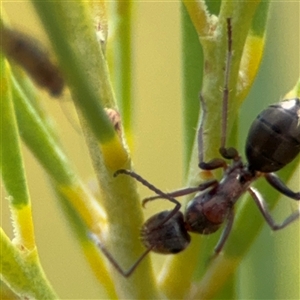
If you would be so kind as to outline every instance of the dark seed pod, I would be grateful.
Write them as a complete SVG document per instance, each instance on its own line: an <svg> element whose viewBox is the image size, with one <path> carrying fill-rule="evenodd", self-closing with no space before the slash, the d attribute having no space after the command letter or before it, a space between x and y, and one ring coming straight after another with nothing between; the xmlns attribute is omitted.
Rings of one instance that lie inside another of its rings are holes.
<svg viewBox="0 0 300 300"><path fill-rule="evenodd" d="M64 81L60 71L56 65L51 61L47 52L43 49L38 41L28 35L12 29L2 27L0 31L1 36L0 45L2 50L10 61L11 60L22 67L39 86L47 89L52 96L58 96L61 94L64 87Z"/></svg>
<svg viewBox="0 0 300 300"><path fill-rule="evenodd" d="M250 169L267 173L276 171L282 168L294 159L300 153L300 100L297 98L294 99L286 100L270 106L259 114L251 126L246 143L246 154Z"/></svg>

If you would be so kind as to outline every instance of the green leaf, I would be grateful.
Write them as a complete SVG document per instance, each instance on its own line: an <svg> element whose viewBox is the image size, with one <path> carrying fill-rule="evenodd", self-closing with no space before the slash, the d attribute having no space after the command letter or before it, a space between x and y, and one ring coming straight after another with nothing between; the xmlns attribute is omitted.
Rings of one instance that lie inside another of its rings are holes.
<svg viewBox="0 0 300 300"><path fill-rule="evenodd" d="M89 226L91 232L98 234L102 232L107 239L101 238L109 250L118 261L122 262L122 267L131 266L144 250L138 239L142 218L141 208L135 182L127 176L120 176L116 180L113 176L114 171L120 168L130 168L130 160L124 146L124 140L120 139L106 115L102 118L98 110L101 103L110 107L114 107L114 100L109 81L106 63L101 49L97 43L91 22L90 15L85 3L46 3L48 4L33 1L36 9L52 42L53 46L70 88L74 100L79 111L79 118L82 114L85 119L81 120L95 171L103 197L103 207L107 215L107 224L104 229L94 223ZM119 296L123 298L156 298L159 293L157 292L148 258L144 260L137 272L128 279L122 278L120 274L113 273ZM135 218L130 217L133 210L135 214ZM140 284L146 280L148 285ZM92 135L88 127L92 129ZM108 121L109 125L103 124Z"/></svg>
<svg viewBox="0 0 300 300"><path fill-rule="evenodd" d="M188 14L185 7L182 4L181 11L182 35L182 79L183 77L182 85L183 93L182 97L183 101L183 119L184 133L183 131L184 159L185 173L187 173L189 168L189 163L191 159L193 145L195 140L195 129L197 126L199 116L200 104L199 94L200 88L200 84L202 80L203 64L203 55L201 46L197 34Z"/></svg>
<svg viewBox="0 0 300 300"><path fill-rule="evenodd" d="M73 100L83 116L95 136L100 143L103 156L106 166L114 171L124 166L128 158L127 154L102 106L114 107L115 103L113 94L109 79L108 71L106 62L100 46L97 41L92 25L90 11L86 3L77 2L72 4L63 2L58 3L48 2L33 1L33 3L49 36L61 67L72 94Z"/></svg>
<svg viewBox="0 0 300 300"><path fill-rule="evenodd" d="M1 143L0 146L1 150L0 155L1 170L7 191L11 197L11 204L16 208L22 208L22 206L28 205L29 197L25 178L23 161L22 161L19 142L19 134L15 117L11 91L10 78L10 73L8 69L8 64L1 58L1 84L2 88L1 107L1 126L0 139Z"/></svg>
<svg viewBox="0 0 300 300"><path fill-rule="evenodd" d="M17 294L21 297L33 297L37 299L57 299L57 296L47 280L39 263L35 244L30 201L25 175L20 145L19 135L12 98L11 87L11 76L8 65L1 55L1 81L2 93L0 110L1 114L0 135L0 163L2 178L9 196L9 203L11 210L11 217L15 233L14 245L5 234L1 228L0 234L1 250L0 260L1 264L1 272L2 280ZM34 277L36 285L31 284Z"/></svg>
<svg viewBox="0 0 300 300"><path fill-rule="evenodd" d="M132 44L133 40L132 31L133 24L132 20L134 15L133 10L133 5L132 1L116 1L112 4L111 13L114 17L114 37L108 45L108 49L107 53L109 61L111 65L111 69L115 93L122 118L122 122L128 143L130 145L134 142L131 135L132 133L132 120L134 112L134 96L132 91L133 85L132 78L133 80L133 65L132 61L133 57Z"/></svg>

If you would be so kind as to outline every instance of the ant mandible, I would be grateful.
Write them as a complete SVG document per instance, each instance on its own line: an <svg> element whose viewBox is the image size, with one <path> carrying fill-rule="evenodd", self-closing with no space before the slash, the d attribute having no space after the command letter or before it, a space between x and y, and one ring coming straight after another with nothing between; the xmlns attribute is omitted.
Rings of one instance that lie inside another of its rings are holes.
<svg viewBox="0 0 300 300"><path fill-rule="evenodd" d="M141 240L147 249L131 267L125 272L101 242L96 235L91 234L92 238L115 268L125 277L130 276L145 257L151 251L163 254L173 254L183 251L189 244L191 239L189 233L210 234L216 231L226 222L223 232L214 250L217 255L222 249L231 231L234 219L233 207L237 201L245 192L249 193L266 221L272 230L280 230L299 218L300 210L295 211L280 224L276 224L269 212L261 195L250 185L260 177L264 177L271 186L288 197L300 201L300 192L293 192L273 173L282 168L294 159L300 153L300 100L297 98L283 101L277 104L271 105L261 112L252 125L249 131L246 143L246 150L247 164L243 162L236 148L225 148L228 95L229 91L228 86L230 65L232 54L232 44L231 19L227 18L228 46L223 94L221 145L219 151L222 157L214 159L206 163L203 160L202 125L200 125L198 135L199 157L199 167L204 170L212 170L223 167L224 175L220 181L212 180L205 182L196 187L185 188L171 193L164 193L134 172L127 170L118 170L114 175L115 177L121 174L129 175L156 193L156 196L143 199L143 207L147 202L160 198L164 198L175 204L175 209L168 211L163 211L152 216L143 225L141 231ZM180 212L181 204L174 198L190 194L198 192L195 197L188 203L184 214ZM205 112L205 104L202 95L200 97L203 111ZM228 165L225 159L232 159L232 164Z"/></svg>

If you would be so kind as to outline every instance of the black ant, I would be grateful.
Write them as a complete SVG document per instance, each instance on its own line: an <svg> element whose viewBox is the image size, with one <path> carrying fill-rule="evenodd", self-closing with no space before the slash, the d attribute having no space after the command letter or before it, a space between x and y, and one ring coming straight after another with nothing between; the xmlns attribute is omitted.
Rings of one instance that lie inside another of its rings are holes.
<svg viewBox="0 0 300 300"><path fill-rule="evenodd" d="M147 254L151 251L163 254L174 254L186 249L191 239L188 232L203 234L210 234L216 231L226 222L224 230L214 250L216 255L221 251L231 231L234 219L233 206L245 192L249 192L264 218L273 231L284 228L299 217L300 211L295 211L280 224L276 224L270 214L261 195L250 185L260 177L265 177L269 184L281 193L292 199L300 200L300 192L296 193L290 190L273 172L279 170L293 160L300 153L300 99L297 98L283 101L268 107L255 119L249 131L246 146L247 164L243 162L236 148L225 148L226 132L226 120L227 114L229 69L232 55L231 20L227 18L228 48L223 95L223 105L221 146L219 151L222 157L214 159L206 163L203 161L202 138L202 124L199 129L199 156L200 160L199 167L204 170L224 169L224 175L220 181L212 180L203 183L196 187L186 188L167 194L158 189L134 172L127 170L119 170L113 175L125 174L131 176L157 194L157 196L147 198L143 200L143 206L149 201L159 198L167 199L175 204L175 208L170 211L162 211L149 218L141 228L141 239L147 249L141 256L127 271L123 270L95 235L91 235L93 239L116 269L125 277L130 276ZM179 211L181 205L174 197L184 196L198 191L195 197L188 204L184 213ZM202 107L205 114L204 98L200 95ZM232 159L232 164L228 165L225 159Z"/></svg>

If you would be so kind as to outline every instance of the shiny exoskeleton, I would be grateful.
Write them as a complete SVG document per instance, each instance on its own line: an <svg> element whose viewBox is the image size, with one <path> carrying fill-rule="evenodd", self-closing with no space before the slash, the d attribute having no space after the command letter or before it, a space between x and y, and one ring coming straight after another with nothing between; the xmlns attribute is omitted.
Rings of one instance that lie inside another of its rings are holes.
<svg viewBox="0 0 300 300"><path fill-rule="evenodd" d="M216 231L227 221L224 231L215 249L216 253L220 252L230 232L233 222L233 206L243 193L248 191L257 205L267 222L274 231L283 228L299 217L299 210L289 216L281 225L275 224L266 207L260 195L251 185L258 177L264 177L276 189L288 197L300 201L300 192L296 193L292 191L272 172L280 169L293 160L300 152L300 99L285 100L277 104L270 106L257 116L250 129L246 144L247 164L244 164L236 150L232 148L226 149L221 147L220 152L224 159L233 159L232 163L229 167L223 159L215 159L208 163L202 162L198 165L203 169L209 170L224 167L224 176L220 182L213 180L198 187L201 192L192 200L188 204L184 214L179 216L180 212L176 213L177 220L183 220L181 225L175 224L179 228L185 227L186 231L203 234L210 234ZM155 228L161 231L160 241L164 241L167 249L168 239L174 239L174 244L169 249L169 253L179 252L179 244L184 250L191 239L175 227L174 223L174 237L170 233L164 234L162 229ZM156 247L156 241L153 237L153 224L162 212L149 219L145 224L142 230L144 244L148 247L154 244L154 251L161 252ZM193 191L189 189L183 189L167 195L174 197L185 195ZM163 225L167 227L176 220L170 219ZM157 196L146 199L148 201L161 197ZM149 233L145 239L145 231ZM262 156L258 155L261 150Z"/></svg>
<svg viewBox="0 0 300 300"><path fill-rule="evenodd" d="M246 154L250 170L251 169L262 172L276 172L294 159L300 153L300 129L299 118L300 110L299 99L291 99L289 100L285 100L277 104L271 105L257 116L249 131L248 138L246 144Z"/></svg>
<svg viewBox="0 0 300 300"><path fill-rule="evenodd" d="M273 172L281 169L294 159L300 153L300 100L296 98L283 101L269 107L260 113L253 123L249 131L245 147L247 159L245 164L235 148L225 148L228 92L229 68L232 54L231 47L231 28L230 19L227 19L228 33L228 50L225 74L225 81L223 97L223 115L220 153L222 157L214 159L206 163L203 159L202 125L200 125L198 137L199 156L200 160L199 167L204 170L212 170L223 167L224 173L222 179L218 181L214 179L203 183L196 187L185 188L171 193L165 193L155 187L139 175L129 170L118 170L114 175L125 174L131 176L155 192L156 196L144 199L143 204L158 198L163 198L175 203L175 209L168 211L163 211L154 215L145 222L141 230L141 239L147 249L128 271L124 271L96 236L92 235L95 242L118 271L124 276L130 276L147 254L151 251L163 254L175 254L185 249L189 244L191 239L189 232L204 234L210 234L216 231L226 222L225 228L215 248L216 255L221 251L230 233L234 219L234 213L233 208L238 199L246 192L250 194L268 224L272 230L280 230L299 218L300 210L295 211L280 224L276 224L267 209L263 198L251 185L258 177L264 177L272 187L288 197L300 201L300 192L292 192ZM195 197L188 203L184 213L179 211L181 205L175 198L192 193L196 193ZM201 94L200 97L202 107L205 112L205 102ZM230 165L225 161L229 159L233 161ZM201 121L205 122L205 113Z"/></svg>
<svg viewBox="0 0 300 300"><path fill-rule="evenodd" d="M252 182L263 175L273 187L285 195L296 200L300 200L300 192L295 193L288 189L273 172L279 170L294 159L300 153L300 100L296 97L295 99L285 100L275 105L271 105L256 118L251 127L247 138L246 145L247 164L243 163L237 151L233 148L229 149L221 148L220 151L223 158L233 160L232 166L227 167L224 161L214 160L209 163L200 162L200 167L204 169L213 169L224 166L225 172L223 178L220 182L213 183L210 190L197 196L188 204L185 215L185 220L189 231L195 232L203 234L208 234L216 231L227 218L228 220L228 229L223 233L227 234L216 248L216 252L220 251L230 230L233 221L232 208L235 203L244 192L248 191L259 208L272 229L276 230L284 227L299 216L299 211L292 215L291 219L287 219L282 225L276 225L264 207L263 200L257 191L250 186Z"/></svg>

